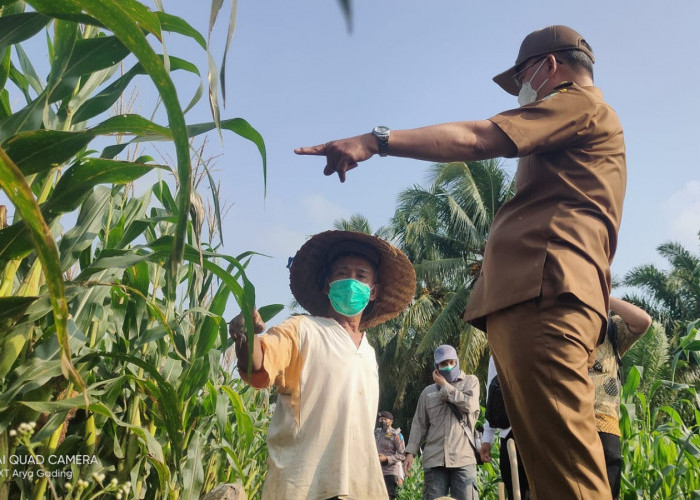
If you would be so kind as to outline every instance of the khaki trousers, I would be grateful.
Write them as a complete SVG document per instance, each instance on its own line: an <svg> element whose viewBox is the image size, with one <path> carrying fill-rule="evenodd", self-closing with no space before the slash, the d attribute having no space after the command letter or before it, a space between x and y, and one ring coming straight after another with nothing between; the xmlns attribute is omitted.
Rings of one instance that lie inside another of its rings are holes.
<svg viewBox="0 0 700 500"><path fill-rule="evenodd" d="M534 299L491 314L487 319L488 339L503 389L504 400L518 447L534 498L538 500L586 500L611 499L603 451L594 420L594 387L588 375L588 368L593 362L603 320L597 313L568 293L558 297Z"/></svg>

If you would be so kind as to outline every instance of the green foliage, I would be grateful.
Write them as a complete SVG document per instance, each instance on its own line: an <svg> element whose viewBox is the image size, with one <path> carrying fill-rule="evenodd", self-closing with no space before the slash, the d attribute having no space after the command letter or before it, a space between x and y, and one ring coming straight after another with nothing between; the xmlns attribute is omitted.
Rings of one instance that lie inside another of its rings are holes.
<svg viewBox="0 0 700 500"><path fill-rule="evenodd" d="M688 498L700 495L700 400L696 387L661 379L654 379L648 392L640 390L643 379L647 377L638 366L630 369L623 389L621 415L623 469L621 498L630 499L665 498ZM688 334L682 338L686 355L698 354L700 343L697 339L697 321L688 325ZM672 393L671 397L665 397L671 404L653 404L657 392Z"/></svg>
<svg viewBox="0 0 700 500"><path fill-rule="evenodd" d="M15 209L14 223L0 229L0 455L6 464L8 456L87 456L88 462L64 464L16 464L11 468L27 475L0 476L0 498L87 498L122 492L130 498L195 498L221 482L241 482L251 497L259 491L264 477L264 434L269 416L267 393L249 390L221 368L221 359L230 344L222 314L231 295L250 320L256 292L244 273L250 252L235 257L219 254L211 241L221 226L217 191L212 189L215 219L204 232L203 201L193 188L194 168L211 178L199 151L191 153L199 163L190 162L190 138L217 128L233 132L251 141L261 153L263 178L267 172L264 140L243 118L219 119L218 98L212 98L213 122L187 125L169 72L184 71L200 80L195 64L175 56L159 54L164 30L188 37L210 58L204 37L181 18L151 10L135 0L34 0L27 2L35 12L25 12L26 3L7 1L0 8L0 84L0 184ZM165 109L168 123L160 124L122 108L114 117L103 116L122 98L135 74L149 75ZM161 179L137 197L131 183L147 188L146 173L165 168L137 151L152 141L171 141L176 153L175 192ZM48 65L28 58L21 44L35 35L47 40ZM270 317L282 307L260 307ZM77 211L77 220L64 219L65 214ZM8 99L11 91L25 99ZM55 475L41 474L42 467Z"/></svg>
<svg viewBox="0 0 700 500"><path fill-rule="evenodd" d="M651 264L635 267L626 274L622 284L633 287L640 291L629 296L630 301L646 310L654 319L661 322L675 347L679 337L685 324L700 317L700 255L695 255L678 243L674 242L666 242L657 247L658 252L668 263L670 267L667 271Z"/></svg>
<svg viewBox="0 0 700 500"><path fill-rule="evenodd" d="M405 476L403 485L398 488L397 500L406 500L419 499L423 498L424 471L422 465L422 456L418 454L415 458L409 475Z"/></svg>

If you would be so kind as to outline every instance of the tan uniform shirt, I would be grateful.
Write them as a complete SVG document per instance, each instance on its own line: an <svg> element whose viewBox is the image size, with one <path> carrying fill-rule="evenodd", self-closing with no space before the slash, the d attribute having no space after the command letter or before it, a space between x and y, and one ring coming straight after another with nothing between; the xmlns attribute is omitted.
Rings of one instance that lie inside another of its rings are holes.
<svg viewBox="0 0 700 500"><path fill-rule="evenodd" d="M374 350L364 336L359 347L355 346L347 331L333 319L308 316L295 316L270 329L261 339L264 354L262 370L253 373L250 384L261 389L275 384L279 393L275 410L268 429L268 470L262 494L263 500L323 500L337 496L342 499L388 499L373 433L379 398L378 369Z"/></svg>
<svg viewBox="0 0 700 500"><path fill-rule="evenodd" d="M486 248L482 268L463 318L485 331L485 317L489 314L539 296L545 267L555 283L557 295L570 292L602 316L607 317L607 300L611 281L609 267L615 252L626 183L626 168L623 132L617 115L603 99L599 89L566 82L557 87L552 94L534 103L496 115L490 119L511 139L517 148L518 164L515 196L501 207L494 219Z"/></svg>
<svg viewBox="0 0 700 500"><path fill-rule="evenodd" d="M461 372L457 380L451 384L447 383L440 388L435 384L428 385L420 395L410 431L410 435L404 451L417 456L421 442L425 441L422 461L424 469L442 466L453 468L476 464L474 451L464 430L453 412L446 403L448 401L456 405L462 413L469 414L472 426L476 421L480 412L479 399L479 382L475 375L467 375Z"/></svg>

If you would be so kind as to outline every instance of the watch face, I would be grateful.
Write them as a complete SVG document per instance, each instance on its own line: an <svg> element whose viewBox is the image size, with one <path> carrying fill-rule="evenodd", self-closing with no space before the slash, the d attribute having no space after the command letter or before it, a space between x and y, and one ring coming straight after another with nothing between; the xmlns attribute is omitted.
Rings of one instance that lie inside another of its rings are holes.
<svg viewBox="0 0 700 500"><path fill-rule="evenodd" d="M375 133L382 135L386 135L391 130L386 126L378 126L374 128Z"/></svg>

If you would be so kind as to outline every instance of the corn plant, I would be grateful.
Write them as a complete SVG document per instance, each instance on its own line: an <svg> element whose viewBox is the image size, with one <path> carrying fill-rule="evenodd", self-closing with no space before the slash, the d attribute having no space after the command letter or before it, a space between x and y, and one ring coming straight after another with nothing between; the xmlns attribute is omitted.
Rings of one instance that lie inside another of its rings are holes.
<svg viewBox="0 0 700 500"><path fill-rule="evenodd" d="M621 418L623 469L621 498L634 499L700 498L700 401L697 388L689 384L674 382L673 377L679 358L694 359L700 351L700 337L697 333L697 321L688 326L687 333L680 341L680 346L674 357L675 361L672 365L671 380L659 379L651 381L651 388L647 391L640 391L645 371L636 366L632 367L627 375L622 394ZM669 404L653 405L658 391L667 393L663 399Z"/></svg>
<svg viewBox="0 0 700 500"><path fill-rule="evenodd" d="M220 358L229 344L222 315L229 296L233 296L250 321L256 293L244 273L251 253L229 256L218 253L216 245L204 237L204 201L193 188L190 138L213 129L229 130L251 141L260 151L265 178L265 147L261 137L243 118L222 119L219 112L216 70L209 73L212 122L187 125L170 73L179 70L200 78L196 65L161 49L164 32L184 36L208 53L206 39L183 19L152 9L134 0L3 0L0 4L0 184L16 212L8 227L0 215L0 463L10 474L0 474L0 499L106 496L118 484L126 498L196 498L219 482L241 481L253 496L260 486L265 453L261 433L267 418L266 394L245 391L221 368ZM160 97L168 123L162 124L130 112L108 115L137 75L147 75ZM135 149L152 141L170 141L175 151L174 183L160 179L137 197L129 185L153 171L166 175L170 169ZM36 36L47 40L47 75L22 47ZM213 188L214 226L221 229L218 194ZM46 460L43 464L16 462L33 454ZM259 308L267 319L280 310L281 306ZM65 214L77 211L77 219L64 229ZM212 25L222 2L212 2ZM24 103L16 107L11 95L20 95ZM17 432L32 423L31 434ZM199 91L186 107L191 108L199 98Z"/></svg>

